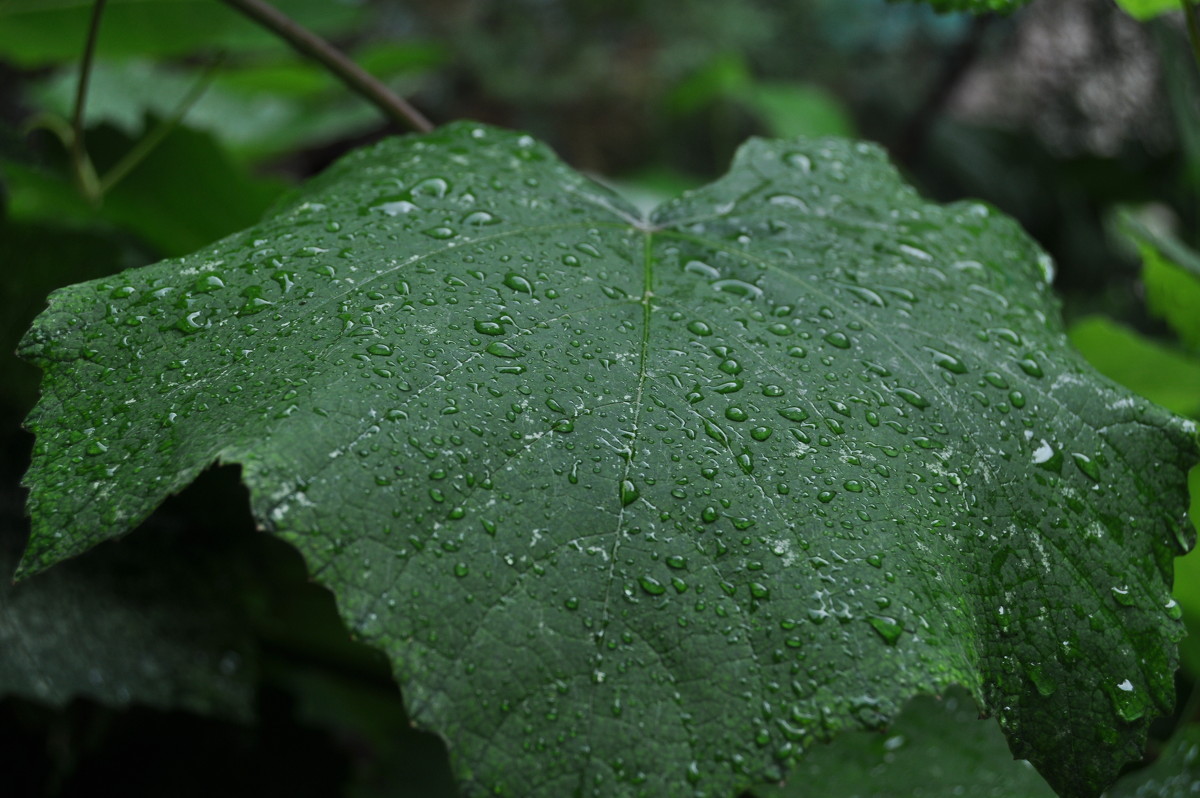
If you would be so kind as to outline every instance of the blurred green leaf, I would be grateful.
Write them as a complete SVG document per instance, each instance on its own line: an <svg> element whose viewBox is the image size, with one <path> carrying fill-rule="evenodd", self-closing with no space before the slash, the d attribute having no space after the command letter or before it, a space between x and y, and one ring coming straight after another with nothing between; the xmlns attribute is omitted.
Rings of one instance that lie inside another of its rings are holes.
<svg viewBox="0 0 1200 798"><path fill-rule="evenodd" d="M111 57L184 55L200 50L285 50L287 45L234 10L215 0L108 0L97 43L97 55ZM92 13L93 0L9 0L0 4L0 58L23 67L40 67L79 59ZM307 28L327 34L349 30L361 19L362 9L358 4L333 0L272 0L272 4Z"/></svg>
<svg viewBox="0 0 1200 798"><path fill-rule="evenodd" d="M844 106L828 92L816 86L794 83L767 82L755 85L748 92L748 103L764 121L770 135L780 137L792 137L803 136L812 137L835 136L849 137L855 135L855 125Z"/></svg>
<svg viewBox="0 0 1200 798"><path fill-rule="evenodd" d="M677 115L685 115L696 112L718 100L738 97L744 94L753 83L753 79L743 57L737 53L720 53L680 83L667 95L666 102L670 112Z"/></svg>
<svg viewBox="0 0 1200 798"><path fill-rule="evenodd" d="M185 542L161 529L155 534L139 535L122 544L102 547L52 573L13 586L7 578L0 580L0 696L15 695L61 707L75 697L88 697L109 705L124 706L132 703L247 719L252 715L253 683L256 669L249 629L239 610L236 588L225 574L220 549ZM11 573L17 562L23 537L18 519L7 513L0 521L0 572Z"/></svg>
<svg viewBox="0 0 1200 798"><path fill-rule="evenodd" d="M235 163L210 135L181 126L172 131L152 153L105 197L103 211L105 218L136 232L167 256L185 254L256 222L282 191L284 185L279 181L255 177ZM108 128L100 128L101 135L92 134L89 140L99 171L103 174L103 156L107 154L112 160L128 151L133 143Z"/></svg>
<svg viewBox="0 0 1200 798"><path fill-rule="evenodd" d="M333 139L380 122L379 111L345 89L316 65L298 63L266 69L232 69L218 75L185 115L187 127L212 133L234 157L251 161ZM86 109L88 125L109 123L131 137L144 135L146 113L165 118L173 115L182 100L204 76L201 69L164 66L147 60L134 59L119 61L97 61L93 72ZM64 117L69 116L74 102L76 76L65 69L39 87L33 94L43 107ZM286 92L275 91L282 85Z"/></svg>
<svg viewBox="0 0 1200 798"><path fill-rule="evenodd" d="M1145 20L1168 12L1181 10L1181 0L1116 0L1116 4L1132 17L1139 20Z"/></svg>
<svg viewBox="0 0 1200 798"><path fill-rule="evenodd" d="M1187 347L1200 352L1200 255L1175 237L1144 222L1131 212L1118 213L1117 223L1120 233L1135 246L1143 262L1142 278L1146 289L1147 306L1154 315L1165 320Z"/></svg>
<svg viewBox="0 0 1200 798"><path fill-rule="evenodd" d="M1189 724L1173 737L1166 748L1152 764L1145 768L1130 773L1118 781L1107 794L1107 798L1181 798L1200 794L1200 724Z"/></svg>
<svg viewBox="0 0 1200 798"><path fill-rule="evenodd" d="M1161 344L1109 319L1097 316L1086 318L1074 324L1068 332L1071 342L1099 372L1152 401L1175 412L1195 416L1200 415L1200 360Z"/></svg>
<svg viewBox="0 0 1200 798"><path fill-rule="evenodd" d="M780 137L853 136L856 127L843 105L831 94L818 86L785 81L758 81L752 74L740 53L721 53L681 83L668 95L667 104L672 113L679 115L691 114L719 101L739 104L760 117L770 135Z"/></svg>
<svg viewBox="0 0 1200 798"><path fill-rule="evenodd" d="M812 748L791 774L787 786L756 790L759 798L829 798L835 796L862 798L950 798L967 795L977 798L1054 798L1055 794L1028 762L1014 760L998 724L993 720L980 720L979 711L967 691L953 687L943 699L925 695L912 700L885 733L856 731L844 733L829 744Z"/></svg>

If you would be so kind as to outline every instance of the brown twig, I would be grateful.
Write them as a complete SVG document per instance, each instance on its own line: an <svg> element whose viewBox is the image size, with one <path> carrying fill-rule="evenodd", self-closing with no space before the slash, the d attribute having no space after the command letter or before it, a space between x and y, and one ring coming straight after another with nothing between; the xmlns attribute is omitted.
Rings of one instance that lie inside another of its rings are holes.
<svg viewBox="0 0 1200 798"><path fill-rule="evenodd" d="M289 18L262 0L223 0L228 4L288 42L295 50L321 63L351 89L361 95L394 121L417 132L428 132L434 129L432 123L412 106L326 41Z"/></svg>

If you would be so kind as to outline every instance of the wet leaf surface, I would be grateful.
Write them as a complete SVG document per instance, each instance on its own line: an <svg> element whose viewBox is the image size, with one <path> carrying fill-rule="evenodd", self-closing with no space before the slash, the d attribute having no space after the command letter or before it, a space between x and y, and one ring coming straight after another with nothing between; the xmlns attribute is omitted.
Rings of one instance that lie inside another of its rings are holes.
<svg viewBox="0 0 1200 798"><path fill-rule="evenodd" d="M1032 760L1063 795L1095 795L1140 749L1150 718L1172 707L1179 611L1168 593L1173 556L1190 546L1184 474L1197 457L1195 427L1100 377L1069 348L1048 289L1049 261L1013 223L980 204L929 205L904 185L876 147L841 141L748 143L725 179L664 205L648 217L566 167L530 137L462 123L427 136L395 139L346 157L263 223L190 256L56 292L21 350L46 370L43 398L28 422L39 438L27 482L35 531L22 566L30 574L125 531L214 460L240 464L260 524L298 547L356 635L388 654L414 719L447 738L459 780L469 795L722 795L783 776L809 746L842 730L883 726L910 697L961 683L1001 721L1016 755Z"/></svg>

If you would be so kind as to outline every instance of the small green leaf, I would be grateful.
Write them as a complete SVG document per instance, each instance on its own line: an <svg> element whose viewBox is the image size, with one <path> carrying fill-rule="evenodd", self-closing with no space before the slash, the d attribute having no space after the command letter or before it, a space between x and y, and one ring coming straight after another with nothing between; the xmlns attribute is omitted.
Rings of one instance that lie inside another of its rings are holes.
<svg viewBox="0 0 1200 798"><path fill-rule="evenodd" d="M1147 20L1165 13L1181 10L1181 0L1116 0L1117 5L1132 17L1139 20Z"/></svg>
<svg viewBox="0 0 1200 798"><path fill-rule="evenodd" d="M1102 317L1089 317L1074 323L1069 332L1072 343L1099 372L1158 404L1180 414L1200 416L1200 359L1143 336L1128 328Z"/></svg>
<svg viewBox="0 0 1200 798"><path fill-rule="evenodd" d="M1191 546L1184 475L1197 458L1195 426L1101 378L1067 345L1048 286L1049 261L1013 223L982 204L930 205L905 186L877 147L840 140L749 142L725 178L663 205L648 217L565 166L528 136L458 123L426 136L394 139L346 157L260 224L192 255L56 292L21 347L46 372L43 398L27 422L38 440L27 481L34 532L22 565L28 575L124 532L213 461L240 464L258 522L299 549L357 636L388 654L416 721L450 741L457 774L467 792L529 796L732 793L785 775L811 746L844 730L881 727L913 696L961 684L1000 721L1012 746L1066 796L1096 795L1140 751L1150 719L1171 709L1179 622L1169 594L1172 557Z"/></svg>

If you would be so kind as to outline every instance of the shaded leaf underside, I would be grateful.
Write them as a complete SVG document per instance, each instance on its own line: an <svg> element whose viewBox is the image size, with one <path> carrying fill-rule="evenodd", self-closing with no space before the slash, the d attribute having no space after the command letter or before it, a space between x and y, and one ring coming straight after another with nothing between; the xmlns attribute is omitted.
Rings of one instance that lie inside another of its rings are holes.
<svg viewBox="0 0 1200 798"><path fill-rule="evenodd" d="M466 792L517 795L720 795L782 776L807 746L844 728L880 726L911 696L962 683L1001 720L1016 754L1031 759L1063 795L1095 794L1139 749L1150 717L1170 707L1179 625L1169 590L1172 556L1184 547L1185 470L1196 460L1194 427L1097 376L1068 347L1045 283L1049 262L1013 224L980 205L931 206L902 184L877 148L843 141L749 143L724 179L663 206L648 218L564 166L532 138L462 123L426 136L391 140L345 158L264 223L188 257L57 292L22 346L46 371L42 400L29 421L39 440L28 482L35 529L23 566L32 573L126 530L214 460L240 464L261 525L297 546L356 634L389 654L414 719L445 736Z"/></svg>

